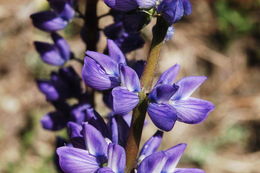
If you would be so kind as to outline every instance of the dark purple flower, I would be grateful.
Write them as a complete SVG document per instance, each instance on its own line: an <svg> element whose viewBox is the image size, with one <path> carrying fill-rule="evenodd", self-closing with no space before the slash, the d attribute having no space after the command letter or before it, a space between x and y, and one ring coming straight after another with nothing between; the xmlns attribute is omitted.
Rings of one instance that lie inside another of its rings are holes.
<svg viewBox="0 0 260 173"><path fill-rule="evenodd" d="M104 33L107 37L115 42L117 46L121 49L123 53L127 53L140 48L144 45L144 41L139 32L127 32L124 25L122 21L118 21L120 22L117 22L108 26L104 29Z"/></svg>
<svg viewBox="0 0 260 173"><path fill-rule="evenodd" d="M190 15L192 11L191 4L189 1L190 0L163 0L159 5L157 9L157 12L161 14L162 14L163 18L167 21L169 25L171 25L175 23L181 19L184 15Z"/></svg>
<svg viewBox="0 0 260 173"><path fill-rule="evenodd" d="M61 68L58 73L56 72L52 72L51 75L51 79L49 80L38 80L37 83L39 90L45 95L47 100L50 101L58 101L73 97L79 97L81 94L82 90L80 84L80 79L79 77L72 67L64 67L66 68Z"/></svg>
<svg viewBox="0 0 260 173"><path fill-rule="evenodd" d="M59 157L60 166L64 172L69 173L85 173L90 172L88 173L101 172L106 172L108 171L116 173L123 173L125 168L126 158L124 149L120 146L112 143L108 144L104 138L99 131L92 126L88 124L84 124L82 132L85 142L86 150L77 148L69 147L61 147L57 149L57 153ZM107 167L103 167L104 164L107 164Z"/></svg>
<svg viewBox="0 0 260 173"><path fill-rule="evenodd" d="M141 78L142 74L144 70L145 64L146 66L146 61L142 60L139 60L137 61L131 66L136 72L139 78Z"/></svg>
<svg viewBox="0 0 260 173"><path fill-rule="evenodd" d="M137 169L137 173L185 173L204 173L204 171L199 169L189 168L175 168L178 163L186 147L186 144L179 144L167 150L154 153L146 157L139 165Z"/></svg>
<svg viewBox="0 0 260 173"><path fill-rule="evenodd" d="M123 116L115 115L110 115L109 118L108 126L109 126L111 137L111 141L116 144L118 144L125 147L128 135L129 127L130 127L129 124L125 121L124 117L129 116L127 115Z"/></svg>
<svg viewBox="0 0 260 173"><path fill-rule="evenodd" d="M73 8L73 1L69 0L49 0L50 5L53 10L49 11L45 11L32 14L31 17L32 21L34 26L44 31L51 32L60 30L64 29L72 18L74 17L75 13L74 9Z"/></svg>
<svg viewBox="0 0 260 173"><path fill-rule="evenodd" d="M110 56L96 52L92 51L87 51L86 53L87 57L85 57L84 64L82 71L82 76L85 83L89 86L95 89L100 90L107 90L115 87L119 85L121 85L120 84L119 64L125 64L125 57L118 47L117 47L113 41L109 40L108 41L108 48L109 54Z"/></svg>
<svg viewBox="0 0 260 173"><path fill-rule="evenodd" d="M106 124L104 120L99 113L94 110L89 104L77 104L79 105L75 105L71 110L71 121L75 122L80 125L85 122L87 122L93 126L101 132L104 137L106 137L110 138L109 130L108 129Z"/></svg>
<svg viewBox="0 0 260 173"><path fill-rule="evenodd" d="M186 123L191 124L196 124L201 122L206 119L209 113L214 109L214 105L210 102L196 98L190 97L193 92L207 79L203 76L192 76L183 78L175 83L173 82L179 70L179 66L177 64L170 68L161 75L154 88L149 95L150 103L147 110L150 117L154 124L159 128L163 130L168 131L172 129L174 125L176 120Z"/></svg>
<svg viewBox="0 0 260 173"><path fill-rule="evenodd" d="M63 129L65 127L66 127L67 122L70 121L70 114L69 116L70 109L70 105L63 101L59 101L61 100L57 101L51 101L52 106L56 107L55 108L55 110L48 113L44 115L41 119L41 124L44 129L52 131L55 131Z"/></svg>
<svg viewBox="0 0 260 173"><path fill-rule="evenodd" d="M59 16L65 20L69 21L70 20L74 17L75 14L75 10L73 8L75 2L73 1L75 0L48 0L51 7Z"/></svg>
<svg viewBox="0 0 260 173"><path fill-rule="evenodd" d="M44 43L46 42L40 42L38 41L34 42L35 47L39 54L40 54L41 58L45 63L56 66L60 66L64 64L70 59L71 53L70 48L66 40L56 33L53 33L51 34L54 44Z"/></svg>
<svg viewBox="0 0 260 173"><path fill-rule="evenodd" d="M53 111L55 112L50 112L43 116L41 120L42 127L47 130L49 130L54 131L64 129L62 128L66 127L66 125L69 120L69 116L68 116L62 112L60 111Z"/></svg>
<svg viewBox="0 0 260 173"><path fill-rule="evenodd" d="M115 10L121 11L125 11L125 12L133 10L138 8L138 5L136 1L134 0L105 0L103 1L107 4L106 5Z"/></svg>
<svg viewBox="0 0 260 173"><path fill-rule="evenodd" d="M126 32L131 33L137 33L139 31L146 25L150 22L150 17L147 13L141 12L134 12L136 13L125 14L123 18L123 22L124 28L126 31Z"/></svg>
<svg viewBox="0 0 260 173"><path fill-rule="evenodd" d="M40 12L32 14L31 17L32 21L34 26L44 31L51 32L61 30L65 28L67 26L68 22L60 17L53 11L42 11L44 12Z"/></svg>

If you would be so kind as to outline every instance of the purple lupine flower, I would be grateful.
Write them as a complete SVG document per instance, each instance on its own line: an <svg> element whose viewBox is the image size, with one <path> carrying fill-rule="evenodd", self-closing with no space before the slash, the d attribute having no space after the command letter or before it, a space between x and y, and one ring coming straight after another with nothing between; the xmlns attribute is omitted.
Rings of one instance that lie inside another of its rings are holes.
<svg viewBox="0 0 260 173"><path fill-rule="evenodd" d="M54 43L55 44L44 43L46 42L40 42L38 41L34 42L35 47L37 51L40 55L42 60L46 63L51 65L58 66L64 65L70 58L71 57L71 53L70 48L66 40L56 33L52 33L51 36Z"/></svg>
<svg viewBox="0 0 260 173"><path fill-rule="evenodd" d="M172 26L170 26L170 28L169 26L165 37L165 41L167 41L171 40L174 34L175 30L176 29Z"/></svg>
<svg viewBox="0 0 260 173"><path fill-rule="evenodd" d="M49 0L49 3L53 10L49 11L45 11L32 14L31 17L32 21L34 26L44 31L51 32L61 30L65 28L69 22L74 16L75 12L73 8L73 4L74 2L70 0Z"/></svg>
<svg viewBox="0 0 260 173"><path fill-rule="evenodd" d="M127 115L123 116L115 115L112 112L109 116L108 123L106 124L103 118L92 108L88 108L81 106L80 105L77 109L81 108L80 109L80 111L77 111L77 114L81 114L81 116L84 116L85 121L81 123L80 124L76 122L72 122L73 120L67 124L72 144L76 143L77 146L73 146L78 148L83 148L85 147L76 147L78 146L83 146L81 141L83 141L83 137L81 134L82 127L81 126L82 123L86 122L94 127L101 133L103 137L110 139L113 143L118 144L122 146L125 146L127 138L127 134L129 130L129 125L125 118ZM72 134L77 134L76 136Z"/></svg>
<svg viewBox="0 0 260 173"><path fill-rule="evenodd" d="M179 144L177 145L164 151L162 151L156 152L146 157L139 165L137 169L137 173L185 173L204 173L204 171L199 169L189 168L175 168L178 163L186 147L186 144Z"/></svg>
<svg viewBox="0 0 260 173"><path fill-rule="evenodd" d="M161 129L167 131L171 130L177 120L186 123L191 124L195 124L199 123L205 119L208 115L214 108L213 104L207 101L195 98L189 96L205 81L206 77L195 76L183 78L183 79L174 84L173 81L179 70L179 66L175 65L162 74L158 81L156 85L149 95L148 113L151 119L156 126ZM115 114L124 115L128 113L135 108L139 101L138 92L140 92L140 84L139 79L137 75L134 70L127 66L120 66L121 86L115 87L112 91L112 99L113 111Z"/></svg>
<svg viewBox="0 0 260 173"><path fill-rule="evenodd" d="M163 18L167 21L169 25L171 25L175 23L181 19L184 15L190 15L192 11L192 9L191 4L189 0L163 0L159 5L157 9L157 12L161 14L162 14Z"/></svg>
<svg viewBox="0 0 260 173"><path fill-rule="evenodd" d="M116 173L123 173L125 168L126 158L124 149L120 146L116 144L110 143L108 144L100 132L92 126L87 123L83 124L82 134L84 138L85 145L85 149L64 146L57 149L57 153L59 157L59 161L61 169L66 173L81 173L104 172L108 171ZM74 134L74 136L79 135L77 130ZM107 164L107 167L103 167L104 164Z"/></svg>
<svg viewBox="0 0 260 173"><path fill-rule="evenodd" d="M140 31L142 28L150 22L150 17L147 13L141 12L134 12L136 13L125 14L122 20L123 22L124 28L126 31L127 32L132 33Z"/></svg>
<svg viewBox="0 0 260 173"><path fill-rule="evenodd" d="M44 115L41 119L41 123L43 128L47 130L55 131L63 129L63 128L67 126L66 125L69 120L69 116L66 116L68 115L63 113L65 112L57 111L52 111L54 112L50 112Z"/></svg>
<svg viewBox="0 0 260 173"><path fill-rule="evenodd" d="M126 62L125 57L124 55L112 40L108 40L108 48L109 54L110 56L96 52L92 51L87 51L86 53L87 57L85 57L84 64L82 71L82 76L85 83L89 86L95 89L100 90L107 90L115 87L119 85L120 83L119 64L125 64Z"/></svg>
<svg viewBox="0 0 260 173"><path fill-rule="evenodd" d="M84 173L88 172L90 173L94 172L107 173L123 173L124 171L126 160L125 150L119 145L112 143L105 142L107 141L97 129L87 123L83 124L83 128L76 126L80 126L74 123L69 124L71 128L70 137L74 140L79 137L83 139L83 142L77 141L81 144L75 146L75 142L73 147L67 146L61 147L57 149L57 153L59 157L59 161L61 169L66 173ZM139 159L137 158L140 162L136 171L138 173L145 173L149 172L154 173L160 172L167 173L184 173L188 172L195 173L203 173L205 172L199 169L179 168L175 168L180 159L186 147L186 144L180 144L169 149L168 150L156 152L161 142L162 138L162 132L157 131L144 145L140 153Z"/></svg>
<svg viewBox="0 0 260 173"><path fill-rule="evenodd" d="M158 130L156 133L145 142L139 154L138 161L139 162L141 162L143 159L157 151L157 150L159 147L161 143L163 135L163 132Z"/></svg>
<svg viewBox="0 0 260 173"><path fill-rule="evenodd" d="M99 113L94 110L89 104L77 104L72 108L70 113L71 115L71 121L72 121L80 125L85 122L87 122L93 126L101 132L103 136L110 138L109 130L108 129L106 124L104 120Z"/></svg>
<svg viewBox="0 0 260 173"><path fill-rule="evenodd" d="M56 72L52 72L51 75L51 79L49 80L38 80L37 83L39 90L45 95L47 100L50 101L55 101L64 100L68 98L74 97L78 97L80 96L82 91L80 83L80 78L77 74L72 67L68 66L70 67L61 68L58 73Z"/></svg>
<svg viewBox="0 0 260 173"><path fill-rule="evenodd" d="M136 0L137 4L138 4L139 8L145 9L149 9L155 7L158 0Z"/></svg>
<svg viewBox="0 0 260 173"><path fill-rule="evenodd" d="M104 33L107 37L115 42L117 46L121 49L123 53L127 53L140 48L144 45L144 41L139 32L127 32L124 25L122 21L119 21L108 26L104 29Z"/></svg>
<svg viewBox="0 0 260 173"><path fill-rule="evenodd" d="M190 97L193 92L207 79L203 76L191 76L183 78L174 84L173 82L178 72L180 67L176 64L170 68L161 75L154 88L149 95L150 103L149 103L147 111L151 119L155 125L159 128L163 130L168 131L172 129L176 121L178 121L190 124L196 124L201 122L206 119L209 113L214 109L214 105L208 101L196 98Z"/></svg>
<svg viewBox="0 0 260 173"><path fill-rule="evenodd" d="M144 70L145 64L146 66L146 61L142 60L139 60L135 62L134 63L131 67L135 70L139 78L141 78L142 74Z"/></svg>
<svg viewBox="0 0 260 173"><path fill-rule="evenodd" d="M75 13L75 10L73 8L75 3L74 0L48 0L49 3L52 9L54 9L54 10L59 16L65 20L69 21L70 20L74 17Z"/></svg>
<svg viewBox="0 0 260 173"><path fill-rule="evenodd" d="M41 119L41 124L44 129L52 131L55 131L63 129L65 127L66 127L67 122L70 121L70 114L69 116L70 109L70 105L68 104L64 101L58 100L60 101L51 101L51 103L55 108L55 110L45 114Z"/></svg>
<svg viewBox="0 0 260 173"><path fill-rule="evenodd" d="M78 105L74 105L71 110L70 115L71 113L71 117L73 121L74 122L78 124L82 124L83 122L87 121L88 117L87 119L87 113L88 109L92 109L91 105L89 104L76 104Z"/></svg>
<svg viewBox="0 0 260 173"><path fill-rule="evenodd" d="M124 118L128 116L128 115L123 116L117 115L113 115L113 114L109 116L108 126L110 131L111 137L111 141L116 144L118 144L122 146L125 146L127 141L128 133L130 125L127 122Z"/></svg>
<svg viewBox="0 0 260 173"><path fill-rule="evenodd" d="M113 88L112 92L113 104L113 111L115 114L124 115L130 112L134 108L135 108L139 101L139 97L138 94L141 90L141 88L139 78L135 71L131 68L125 65L120 65L120 70L121 86L120 86Z"/></svg>
<svg viewBox="0 0 260 173"><path fill-rule="evenodd" d="M104 0L105 4L111 8L115 10L127 12L128 11L130 11L138 8L138 4L137 4L136 0Z"/></svg>

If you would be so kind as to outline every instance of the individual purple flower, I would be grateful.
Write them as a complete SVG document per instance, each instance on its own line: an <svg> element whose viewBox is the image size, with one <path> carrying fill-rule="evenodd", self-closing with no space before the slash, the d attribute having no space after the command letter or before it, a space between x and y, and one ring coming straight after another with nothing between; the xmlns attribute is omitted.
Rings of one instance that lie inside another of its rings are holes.
<svg viewBox="0 0 260 173"><path fill-rule="evenodd" d="M109 56L107 55L92 51L87 51L86 53L87 57L85 57L84 64L82 71L82 76L85 83L89 86L97 90L107 90L115 87L119 85L120 85L119 63L120 64L125 64L126 62L125 57L124 55L112 40L108 40L108 46Z"/></svg>
<svg viewBox="0 0 260 173"><path fill-rule="evenodd" d="M157 12L161 14L162 14L163 18L167 21L169 25L171 25L175 23L180 20L183 16L191 14L192 10L191 4L189 0L163 0L159 5L157 9Z"/></svg>
<svg viewBox="0 0 260 173"><path fill-rule="evenodd" d="M97 112L91 107L87 104L78 104L71 109L70 117L70 121L72 121L68 123L69 134L70 133L76 130L81 129L81 124L86 122L93 126L94 127L106 138L110 139L113 143L118 144L122 146L125 146L127 138L127 134L129 129L128 119L130 118L131 120L131 115L122 115L124 116L115 115L114 113L110 113L108 117L108 120L107 125L101 115ZM70 135L72 139L73 137L74 139L74 137ZM80 136L77 136L77 138L80 138ZM76 140L77 146L78 144L77 140ZM81 136L82 139L84 137L82 136ZM74 144L73 139L72 141Z"/></svg>
<svg viewBox="0 0 260 173"><path fill-rule="evenodd" d="M144 45L144 41L139 32L127 32L125 28L124 23L121 21L119 21L108 26L104 29L104 33L107 37L115 42L117 46L121 49L123 53L127 53L140 48ZM141 25L135 25L139 27ZM135 29L139 29L137 28L135 27Z"/></svg>
<svg viewBox="0 0 260 173"><path fill-rule="evenodd" d="M144 159L139 165L137 169L137 173L185 173L204 173L204 171L199 169L189 168L175 168L178 163L186 147L186 144L179 144L177 145L164 151L155 152Z"/></svg>
<svg viewBox="0 0 260 173"><path fill-rule="evenodd" d="M70 109L70 105L65 102L66 101L62 101L58 100L60 101L51 101L52 106L56 109L46 114L41 118L41 124L42 126L45 130L54 131L60 130L66 127L67 122L70 121L70 113L69 115Z"/></svg>
<svg viewBox="0 0 260 173"><path fill-rule="evenodd" d="M45 63L56 66L61 66L65 64L70 58L71 57L71 53L70 48L66 40L56 33L52 33L51 36L54 43L54 44L47 43L38 41L34 42L35 47L38 53L40 54L41 58Z"/></svg>
<svg viewBox="0 0 260 173"><path fill-rule="evenodd" d="M139 8L144 9L149 9L155 7L158 0L136 0L137 4L138 4Z"/></svg>
<svg viewBox="0 0 260 173"><path fill-rule="evenodd" d="M93 126L101 132L104 137L106 137L110 138L110 136L108 128L104 120L99 113L94 110L89 104L78 104L74 106L73 107L70 112L71 120L72 121L80 125L85 122L87 122Z"/></svg>
<svg viewBox="0 0 260 173"><path fill-rule="evenodd" d="M106 5L115 10L127 12L128 11L130 11L138 8L138 4L137 4L136 0L105 0L103 1L107 4Z"/></svg>
<svg viewBox="0 0 260 173"><path fill-rule="evenodd" d="M122 21L123 21L124 29L125 27L126 32L131 33L137 32L139 31L150 22L150 17L147 13L141 12L134 12L136 13L125 14Z"/></svg>
<svg viewBox="0 0 260 173"><path fill-rule="evenodd" d="M138 161L139 162L141 162L143 159L157 151L157 150L159 147L161 143L163 135L163 132L158 130L156 133L145 142L139 154Z"/></svg>
<svg viewBox="0 0 260 173"><path fill-rule="evenodd" d="M110 131L111 137L111 141L116 144L118 144L122 146L125 146L127 141L128 134L129 128L130 127L126 120L124 118L128 116L129 115L125 115L123 116L111 114L109 117L108 126Z"/></svg>
<svg viewBox="0 0 260 173"><path fill-rule="evenodd" d="M139 78L136 72L131 68L125 65L121 65L120 68L120 72L121 86L120 86L113 88L112 93L113 103L112 101L113 107L113 111L115 114L124 115L130 112L134 108L135 108L139 101L139 97L138 94L141 90L141 88Z"/></svg>
<svg viewBox="0 0 260 173"><path fill-rule="evenodd" d="M82 124L82 123L87 121L88 118L87 113L88 109L92 109L91 105L89 104L88 104L82 103L84 104L79 104L75 105L72 107L70 112L71 116L71 117L73 121L74 122L78 124Z"/></svg>
<svg viewBox="0 0 260 173"><path fill-rule="evenodd" d="M44 31L51 32L61 30L65 28L69 22L74 16L75 12L73 8L73 5L74 1L70 0L49 0L49 3L52 9L53 10L35 13L31 15L31 18L34 26Z"/></svg>
<svg viewBox="0 0 260 173"><path fill-rule="evenodd" d="M170 26L170 28L169 26L165 37L165 41L167 41L171 40L174 34L175 30L176 29L172 26Z"/></svg>
<svg viewBox="0 0 260 173"><path fill-rule="evenodd" d="M50 101L59 101L67 99L67 98L78 97L80 96L82 91L80 83L80 78L71 66L68 67L62 68L57 72L52 72L51 75L51 79L49 80L38 80L37 83L39 90L45 95L47 100Z"/></svg>
<svg viewBox="0 0 260 173"><path fill-rule="evenodd" d="M57 149L57 153L59 157L59 161L61 169L66 173L83 173L104 172L109 171L113 173L123 173L125 168L126 158L124 149L120 146L112 143L108 144L100 132L91 125L85 123L83 125L82 134L84 138L85 144L85 149L64 146ZM103 167L104 164L107 164L107 166ZM76 136L78 132L74 134Z"/></svg>
<svg viewBox="0 0 260 173"><path fill-rule="evenodd" d="M214 105L210 102L205 100L190 97L193 92L207 79L203 76L191 76L183 78L175 83L173 82L178 72L180 67L176 64L170 68L161 75L154 88L150 93L149 96L150 103L149 103L147 111L150 117L153 122L158 128L163 130L168 131L172 129L176 121L178 121L190 124L196 124L201 122L206 119L209 113L214 109Z"/></svg>
<svg viewBox="0 0 260 173"><path fill-rule="evenodd" d="M69 21L70 20L74 17L75 13L75 11L73 7L74 7L75 2L74 1L76 0L48 0L49 3L51 7L59 16L65 20Z"/></svg>
<svg viewBox="0 0 260 173"><path fill-rule="evenodd" d="M69 116L63 112L59 111L52 111L54 112L50 112L44 115L41 119L41 123L43 128L47 130L55 131L60 130L64 128L69 120Z"/></svg>

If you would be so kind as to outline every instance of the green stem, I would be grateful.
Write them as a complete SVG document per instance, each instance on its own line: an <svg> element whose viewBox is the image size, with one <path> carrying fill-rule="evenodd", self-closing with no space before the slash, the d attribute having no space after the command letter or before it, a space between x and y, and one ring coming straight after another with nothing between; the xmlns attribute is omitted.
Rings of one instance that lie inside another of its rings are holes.
<svg viewBox="0 0 260 173"><path fill-rule="evenodd" d="M147 63L144 70L143 74L141 78L141 82L143 89L144 90L139 93L139 99L140 99L139 103L135 109L133 111L133 115L131 125L129 132L129 134L126 146L126 168L125 172L127 173L131 173L136 166L136 160L139 149L144 122L148 104L148 98L146 92L149 91L152 84L155 73L159 59L159 57L162 45L163 45L165 36L167 32L168 26L168 24L161 17L157 17L157 22L153 31L153 37L151 46L147 60Z"/></svg>
<svg viewBox="0 0 260 173"><path fill-rule="evenodd" d="M147 63L142 76L141 79L141 83L144 91L149 91L152 85L153 80L156 70L159 61L159 57L162 46L164 42L165 36L169 27L167 23L162 17L158 17L157 22L153 29L153 37L152 41L151 46L147 60Z"/></svg>

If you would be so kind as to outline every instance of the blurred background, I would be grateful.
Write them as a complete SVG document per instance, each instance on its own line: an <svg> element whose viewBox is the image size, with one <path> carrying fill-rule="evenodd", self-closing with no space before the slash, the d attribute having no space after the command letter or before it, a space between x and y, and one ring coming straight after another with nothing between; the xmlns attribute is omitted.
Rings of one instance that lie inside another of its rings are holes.
<svg viewBox="0 0 260 173"><path fill-rule="evenodd" d="M180 162L179 167L201 167L208 173L260 173L260 167L260 51L259 47L260 29L259 21L260 15L260 0L193 0L193 14L177 24L174 38L165 45L162 52L160 66L158 70L158 75L173 64L178 63L182 66L179 78L190 75L205 75L209 78L194 95L198 97L212 101L217 107L203 124L191 125L177 123L172 132L166 133L161 148L165 149L181 142L188 143L188 147L183 158ZM57 69L42 63L32 44L34 40L50 40L49 35L34 28L29 18L29 14L49 8L45 0L0 0L0 173L56 173L52 162L56 135L63 135L64 131L54 133L43 130L39 122L41 116L53 109L45 100L44 96L37 90L34 79L47 77L51 70ZM77 18L66 29L62 34L68 41L77 56L83 58L85 46L81 41L78 34L82 22ZM143 35L147 42L143 49L129 54L128 57L134 59L145 59L151 39L151 25L142 31ZM155 127L151 123L146 126L143 134L144 141L155 132ZM100 27L102 28L112 22L112 18L108 17L100 20ZM108 10L100 0L98 14L104 14ZM98 49L102 51L106 43L105 38L101 38ZM108 110L99 105L98 110L103 116Z"/></svg>

